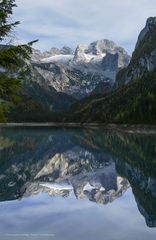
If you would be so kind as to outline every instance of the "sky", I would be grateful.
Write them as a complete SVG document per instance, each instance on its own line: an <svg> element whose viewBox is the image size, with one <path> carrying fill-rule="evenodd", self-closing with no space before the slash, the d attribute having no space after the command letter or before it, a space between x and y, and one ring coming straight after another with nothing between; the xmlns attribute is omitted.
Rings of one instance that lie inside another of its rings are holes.
<svg viewBox="0 0 156 240"><path fill-rule="evenodd" d="M38 39L40 40L33 47L42 51L48 50L52 47L58 47L60 48L66 45L74 49L78 44L88 44L94 41L102 39L108 39L112 40L119 45L123 47L131 54L135 46L139 32L145 25L147 17L156 16L156 0L16 0L17 7L14 11L13 19L22 22L15 31L18 42L26 42Z"/></svg>

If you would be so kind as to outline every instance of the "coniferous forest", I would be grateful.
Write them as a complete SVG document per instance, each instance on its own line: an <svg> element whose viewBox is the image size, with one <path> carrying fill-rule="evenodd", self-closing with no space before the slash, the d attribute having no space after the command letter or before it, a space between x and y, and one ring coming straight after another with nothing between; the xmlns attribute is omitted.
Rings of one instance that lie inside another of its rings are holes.
<svg viewBox="0 0 156 240"><path fill-rule="evenodd" d="M40 85L31 80L32 76L31 72L32 68L31 59L33 52L32 46L35 41L20 45L16 44L9 44L13 37L12 34L19 22L12 22L11 17L13 13L13 9L17 7L14 0L2 0L0 3L0 39L1 43L0 48L0 122L65 122L88 123L123 123L156 124L156 75L155 40L156 26L155 21L149 18L144 29L149 29L141 39L138 38L138 42L128 65L117 72L114 86L107 86L102 89L100 84L98 90L91 94L80 99L76 99L72 96L62 95L55 90L47 88L43 94L42 89L44 83L42 78ZM60 98L65 103L66 101L66 106L61 103ZM152 67L148 67L151 63ZM36 78L41 76L37 75Z"/></svg>

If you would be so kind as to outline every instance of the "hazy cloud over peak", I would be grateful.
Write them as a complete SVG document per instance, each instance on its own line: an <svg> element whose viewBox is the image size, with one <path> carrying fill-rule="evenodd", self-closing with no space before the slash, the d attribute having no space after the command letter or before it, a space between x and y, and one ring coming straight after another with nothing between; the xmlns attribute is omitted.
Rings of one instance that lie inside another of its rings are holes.
<svg viewBox="0 0 156 240"><path fill-rule="evenodd" d="M66 45L73 47L80 43L89 43L96 40L106 38L114 41L118 44L126 48L130 52L134 48L139 32L144 26L147 18L156 14L156 0L134 0L136 1L128 0L62 0L16 0L18 7L14 12L14 17L22 22L16 31L20 40L25 41L30 41L37 38L39 41L35 47L44 50L51 48L52 46L59 47Z"/></svg>

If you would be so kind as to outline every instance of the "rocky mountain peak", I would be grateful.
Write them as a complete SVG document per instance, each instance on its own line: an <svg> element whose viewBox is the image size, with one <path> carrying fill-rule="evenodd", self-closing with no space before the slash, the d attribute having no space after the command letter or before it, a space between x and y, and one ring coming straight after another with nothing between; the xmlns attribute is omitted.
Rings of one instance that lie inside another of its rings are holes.
<svg viewBox="0 0 156 240"><path fill-rule="evenodd" d="M148 25L149 28L155 25L156 25L156 17L149 17L147 20L146 24L146 28Z"/></svg>
<svg viewBox="0 0 156 240"><path fill-rule="evenodd" d="M140 33L138 37L138 40L130 62L128 66L117 74L117 81L118 85L126 84L131 81L133 80L140 79L144 76L149 72L156 71L156 40L155 42L156 36L156 17L151 17L147 19L146 24L142 31Z"/></svg>
<svg viewBox="0 0 156 240"><path fill-rule="evenodd" d="M83 44L79 44L76 49L74 55L74 59L73 57L74 62L83 61L85 61L86 57L85 59L85 51L88 46L88 45Z"/></svg>
<svg viewBox="0 0 156 240"><path fill-rule="evenodd" d="M40 50L33 49L33 51L31 59L33 61L39 61L45 58L50 58L55 56L64 55L72 55L74 54L72 49L70 47L66 46L62 47L61 49L54 47L53 47L49 50L44 52L38 51Z"/></svg>
<svg viewBox="0 0 156 240"><path fill-rule="evenodd" d="M44 57L48 57L53 56L60 54L60 49L58 48L53 47L48 51L46 51L43 53Z"/></svg>
<svg viewBox="0 0 156 240"><path fill-rule="evenodd" d="M58 55L68 55L73 54L73 50L69 47L67 46L62 47L61 49L53 47L48 51L44 52L43 55L45 57L50 57Z"/></svg>
<svg viewBox="0 0 156 240"><path fill-rule="evenodd" d="M75 53L78 54L78 53L85 54L99 55L100 55L104 54L108 52L112 52L112 53L118 48L119 48L114 42L106 39L102 39L104 40L98 40L87 45L88 44L81 44L77 46L76 51Z"/></svg>
<svg viewBox="0 0 156 240"><path fill-rule="evenodd" d="M72 55L73 54L73 50L69 47L67 46L66 46L62 47L62 49L60 51L61 54L66 55Z"/></svg>
<svg viewBox="0 0 156 240"><path fill-rule="evenodd" d="M102 91L111 87L105 87L106 82L111 86L114 84L117 72L121 68L127 66L130 60L130 57L124 49L118 46L114 42L104 39L93 42L89 44L79 44L76 49L74 53L71 48L65 46L61 49L53 48L49 51L42 53L35 52L32 58L32 80L36 82L36 79L42 78L42 82L43 80L47 88L52 87L58 92L62 92L75 98L79 99L84 97L90 95L92 91L98 87L98 93L100 89L100 83L104 83L104 87L101 89L101 93L104 94L106 93ZM39 81L37 82L41 85Z"/></svg>
<svg viewBox="0 0 156 240"><path fill-rule="evenodd" d="M96 55L104 53L107 51L111 51L115 49L116 48L116 44L112 41L105 39L101 40L99 40L91 43L88 47L87 51L85 52L91 52Z"/></svg>
<svg viewBox="0 0 156 240"><path fill-rule="evenodd" d="M156 28L156 17L149 17L146 22L146 24L142 31L140 32L136 46L137 49L144 38L145 36L149 31L150 30L153 28Z"/></svg>
<svg viewBox="0 0 156 240"><path fill-rule="evenodd" d="M115 55L118 54L118 63L120 64L117 64L119 68L122 67L123 67L129 63L130 59L130 58L126 51L121 47L117 46L114 42L107 39L101 39L103 40L98 40L89 44L90 45L84 44L78 45L75 52L74 59L75 62L83 62L81 61L90 62L96 62L103 61L107 54Z"/></svg>

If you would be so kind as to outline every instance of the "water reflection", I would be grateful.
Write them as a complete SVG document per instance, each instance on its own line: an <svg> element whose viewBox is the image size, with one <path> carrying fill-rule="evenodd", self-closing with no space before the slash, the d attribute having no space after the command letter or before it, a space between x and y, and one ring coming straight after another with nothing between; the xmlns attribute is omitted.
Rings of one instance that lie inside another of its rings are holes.
<svg viewBox="0 0 156 240"><path fill-rule="evenodd" d="M42 129L38 130L34 129L0 129L0 200L1 202L31 197L40 193L47 193L51 196L61 196L66 197L73 195L78 199L86 199L101 204L107 204L122 196L131 187L140 213L144 216L147 226L152 227L156 227L156 136L146 135L127 134L118 132L95 130L58 130Z"/></svg>

